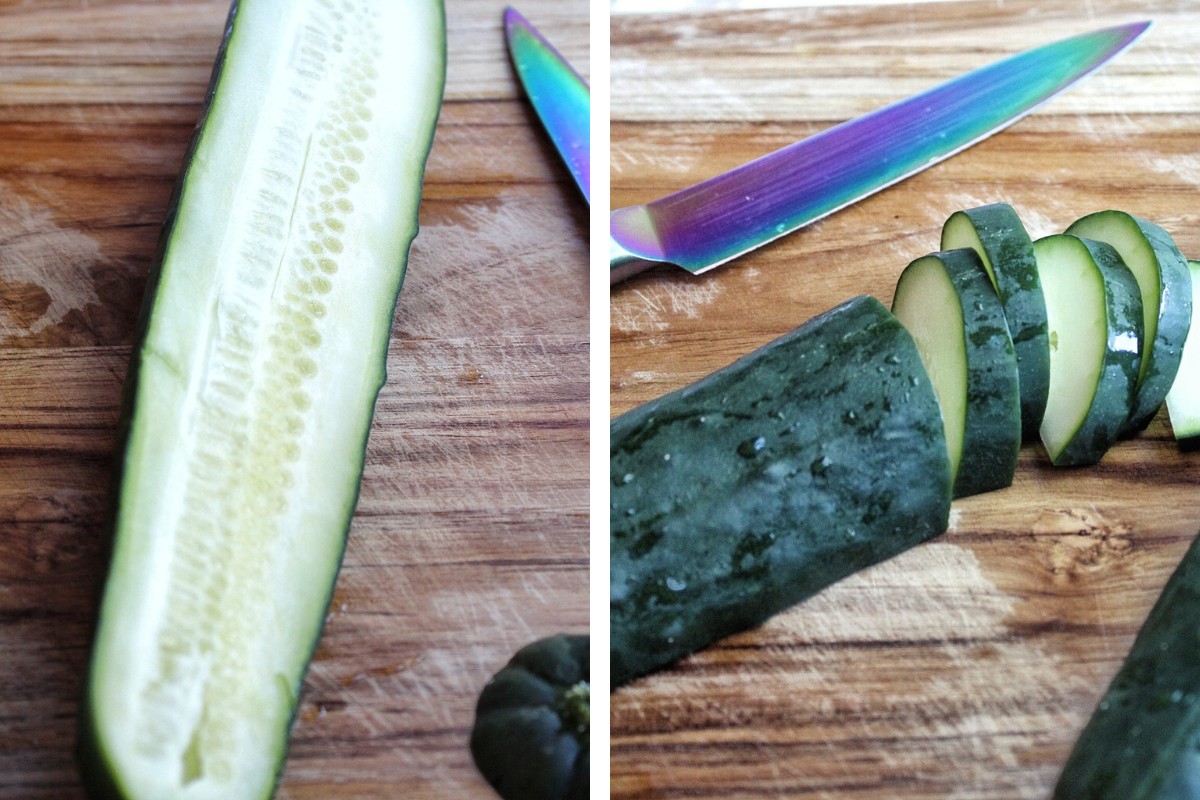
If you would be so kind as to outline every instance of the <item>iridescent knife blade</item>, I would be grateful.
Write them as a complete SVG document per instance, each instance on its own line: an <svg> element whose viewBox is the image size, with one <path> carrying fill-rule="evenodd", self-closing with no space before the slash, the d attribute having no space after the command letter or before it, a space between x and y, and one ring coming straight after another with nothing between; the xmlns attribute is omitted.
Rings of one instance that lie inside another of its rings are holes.
<svg viewBox="0 0 1200 800"><path fill-rule="evenodd" d="M504 14L506 35L512 60L529 99L561 156L567 165L584 195L590 201L590 93L588 85L552 45L515 8L507 7Z"/></svg>
<svg viewBox="0 0 1200 800"><path fill-rule="evenodd" d="M717 266L931 166L1010 125L1128 48L1152 23L1138 22L1085 34L1033 49L966 74L932 89L831 128L696 185L650 203L616 210L611 214L611 279L613 283L659 262L675 264L697 274Z"/></svg>

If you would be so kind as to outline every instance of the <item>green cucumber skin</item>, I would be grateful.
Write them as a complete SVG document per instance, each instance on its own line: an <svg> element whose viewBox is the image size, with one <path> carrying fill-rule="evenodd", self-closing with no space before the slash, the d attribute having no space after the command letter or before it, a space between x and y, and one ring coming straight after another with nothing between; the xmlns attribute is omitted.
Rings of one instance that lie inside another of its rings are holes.
<svg viewBox="0 0 1200 800"><path fill-rule="evenodd" d="M1191 277L1186 260L1179 251L1171 236L1160 226L1130 214L1126 214L1149 241L1158 259L1161 281L1161 294L1158 311L1158 325L1154 341L1143 345L1143 357L1147 359L1136 392L1135 403L1122 430L1122 435L1131 436L1146 428L1161 407L1172 384L1182 356L1182 350L1191 324ZM1104 211L1085 216L1068 227L1067 232L1098 239L1093 227L1097 221L1117 212Z"/></svg>
<svg viewBox="0 0 1200 800"><path fill-rule="evenodd" d="M127 373L122 386L116 434L117 447L106 524L109 534L116 532L119 491L127 464L127 448L137 410L137 389L155 301L162 278L172 232L179 222L179 206L189 179L190 167L204 134L205 122L210 115L234 36L239 10L253 0L230 0L221 39L196 123L184 151L181 169L170 196L137 318L135 340ZM92 800L137 800L137 796L124 786L102 738L98 734L89 681L84 682L75 751L85 794ZM359 496L369 430L364 430L360 448L363 454L348 502L349 513L345 520L337 563L332 565L333 580L326 586L312 586L311 591L324 594L326 606L332 598ZM433 123L418 159L418 178L423 182L427 156L432 148L434 128L444 95L447 48L444 4L439 1L436 7L441 18L440 65L442 83L438 87ZM307 647L309 655L299 677L291 687L291 696L299 701L304 674L319 644L324 622L323 617L317 623ZM379 361L376 376L369 388L372 413L387 376L386 347ZM287 751L280 751L272 785L262 800L273 797L285 770ZM403 268L397 276L388 319L394 318L406 272ZM95 640L99 636L103 613L102 607L92 629L93 646L88 673L95 669ZM293 704L287 726L289 731L295 725L299 702ZM417 220L415 213L412 219L397 219L397 225L409 224L415 236ZM105 547L110 561L115 543L111 535ZM97 596L98 606L102 598L102 593Z"/></svg>
<svg viewBox="0 0 1200 800"><path fill-rule="evenodd" d="M1053 460L1054 466L1086 466L1096 464L1119 438L1135 399L1141 352L1125 349L1121 343L1131 337L1136 341L1142 341L1142 305L1136 278L1110 245L1081 237L1075 237L1085 246L1099 269L1104 281L1107 331L1106 349L1100 379L1093 403L1074 437Z"/></svg>
<svg viewBox="0 0 1200 800"><path fill-rule="evenodd" d="M1200 663L1193 646L1200 636L1200 538L1193 542L1155 604L1120 669L1076 743L1061 774L1054 796L1058 800L1178 800L1197 797L1200 790Z"/></svg>
<svg viewBox="0 0 1200 800"><path fill-rule="evenodd" d="M1049 345L1045 303L1032 242L1014 209L1008 203L996 203L954 213L944 226L941 243L942 250L964 246L952 235L953 223L962 224L964 220L955 220L961 215L978 236L988 265L1003 307L1018 362L1023 436L1029 439L1036 439L1046 405L1049 387Z"/></svg>
<svg viewBox="0 0 1200 800"><path fill-rule="evenodd" d="M962 453L952 495L955 499L1010 486L1014 478L1022 436L1022 426L1018 371L1014 347L998 296L977 253L969 248L931 254L941 262L959 298L964 324L963 332L967 361L966 419L964 426Z"/></svg>
<svg viewBox="0 0 1200 800"><path fill-rule="evenodd" d="M951 496L948 458L938 404L911 336L876 299L859 296L698 382L630 411L611 422L610 503L611 687L662 667L725 636L753 626L853 572L879 562L946 530Z"/></svg>

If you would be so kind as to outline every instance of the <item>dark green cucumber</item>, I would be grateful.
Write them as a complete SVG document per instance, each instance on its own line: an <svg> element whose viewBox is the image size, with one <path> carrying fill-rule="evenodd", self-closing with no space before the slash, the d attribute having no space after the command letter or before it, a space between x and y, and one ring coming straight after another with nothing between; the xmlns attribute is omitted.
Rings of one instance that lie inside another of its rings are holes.
<svg viewBox="0 0 1200 800"><path fill-rule="evenodd" d="M590 739L590 648L588 635L556 635L525 645L485 686L478 701L470 742L471 753L479 770L504 800L585 800L589 797Z"/></svg>
<svg viewBox="0 0 1200 800"><path fill-rule="evenodd" d="M997 203L954 213L944 224L941 241L941 250L969 247L978 253L999 295L1014 346L1019 370L1023 435L1027 438L1036 438L1044 414L1049 388L1049 350L1046 311L1032 242L1014 209L1006 203Z"/></svg>
<svg viewBox="0 0 1200 800"><path fill-rule="evenodd" d="M903 272L897 284L892 311L913 336L939 400L944 425L955 497L962 497L1010 486L1014 477L1022 435L1021 410L1017 361L1001 303L977 253L972 249L959 249L927 255L911 263Z"/></svg>
<svg viewBox="0 0 1200 800"><path fill-rule="evenodd" d="M1144 429L1159 410L1174 380L1191 321L1191 280L1186 261L1167 232L1159 226L1125 212L1109 210L1085 216L1068 227L1067 233L1105 242L1116 250L1137 279L1142 303L1144 340L1135 403L1122 430L1122 434L1132 434Z"/></svg>
<svg viewBox="0 0 1200 800"><path fill-rule="evenodd" d="M613 687L666 665L725 636L753 626L853 572L884 560L947 529L951 490L946 445L937 401L911 336L876 299L859 296L698 382L630 411L611 422L611 507L610 511L611 677Z"/></svg>
<svg viewBox="0 0 1200 800"><path fill-rule="evenodd" d="M1196 654L1196 644L1200 639L1200 539L1194 541L1168 582L1141 629L1129 653L1073 749L1056 786L1055 800L1190 800L1200 796L1200 661Z"/></svg>
<svg viewBox="0 0 1200 800"><path fill-rule="evenodd" d="M439 0L333 2L329 0L240 0L231 12L206 105L169 212L126 387L125 431L115 500L113 549L86 686L79 747L85 783L91 796L131 800L267 798L277 783L305 671L318 639L354 510L374 404L383 382L393 314L418 216L424 166L438 113L445 71L443 11Z"/></svg>
<svg viewBox="0 0 1200 800"><path fill-rule="evenodd" d="M1190 260L1188 265L1191 276L1192 308L1192 324L1185 342L1178 370L1174 381L1166 399L1171 425L1177 441L1186 449L1200 448L1200 323L1197 319L1200 315L1200 261Z"/></svg>
<svg viewBox="0 0 1200 800"><path fill-rule="evenodd" d="M1142 307L1136 279L1113 248L1106 244L1061 233L1037 240L1035 246L1049 325L1051 379L1047 406L1041 427L1041 437L1053 464L1063 466L1089 465L1098 462L1119 436L1135 400L1142 334Z"/></svg>

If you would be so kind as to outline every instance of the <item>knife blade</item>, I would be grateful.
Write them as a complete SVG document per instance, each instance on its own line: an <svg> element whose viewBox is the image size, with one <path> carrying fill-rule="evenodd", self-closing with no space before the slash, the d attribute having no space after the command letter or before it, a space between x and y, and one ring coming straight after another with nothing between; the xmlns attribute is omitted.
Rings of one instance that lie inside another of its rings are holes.
<svg viewBox="0 0 1200 800"><path fill-rule="evenodd" d="M531 104L586 199L590 202L590 91L588 85L569 63L532 24L511 5L504 12L506 39L514 66Z"/></svg>
<svg viewBox="0 0 1200 800"><path fill-rule="evenodd" d="M698 275L823 217L937 163L1007 127L1124 51L1152 25L1144 20L1084 34L1032 49L980 68L925 91L816 134L715 177L652 202L615 210L610 216L610 281L614 283L659 263L671 263Z"/></svg>

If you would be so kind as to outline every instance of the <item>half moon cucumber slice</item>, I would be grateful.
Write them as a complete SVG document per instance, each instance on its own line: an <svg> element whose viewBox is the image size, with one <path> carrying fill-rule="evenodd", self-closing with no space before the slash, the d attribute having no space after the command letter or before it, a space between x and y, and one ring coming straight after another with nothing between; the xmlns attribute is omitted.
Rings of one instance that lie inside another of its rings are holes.
<svg viewBox="0 0 1200 800"><path fill-rule="evenodd" d="M945 430L955 498L1010 486L1014 475L1021 438L1021 417L1017 361L1001 303L975 250L965 248L927 255L909 264L898 281L892 311L913 336L939 400Z"/></svg>
<svg viewBox="0 0 1200 800"><path fill-rule="evenodd" d="M1175 377L1191 322L1191 280L1186 261L1169 234L1159 226L1122 211L1109 210L1095 213L1079 219L1067 229L1067 233L1107 243L1115 249L1137 280L1142 304L1144 340L1142 357L1134 406L1121 434L1133 434L1145 428L1162 405Z"/></svg>
<svg viewBox="0 0 1200 800"><path fill-rule="evenodd" d="M1041 437L1052 462L1057 465L1085 465L1097 463L1118 437L1133 405L1139 367L1143 316L1137 281L1110 245L1060 233L1034 242L1047 311L1050 349L1050 383L1047 406L1041 427Z"/></svg>
<svg viewBox="0 0 1200 800"><path fill-rule="evenodd" d="M1174 435L1181 445L1188 448L1200 447L1200 333L1188 336L1183 348L1181 360L1171 390L1167 393L1166 402ZM1200 331L1195 318L1200 312L1200 261L1193 260L1188 262L1191 279L1192 307L1193 323L1191 331Z"/></svg>

